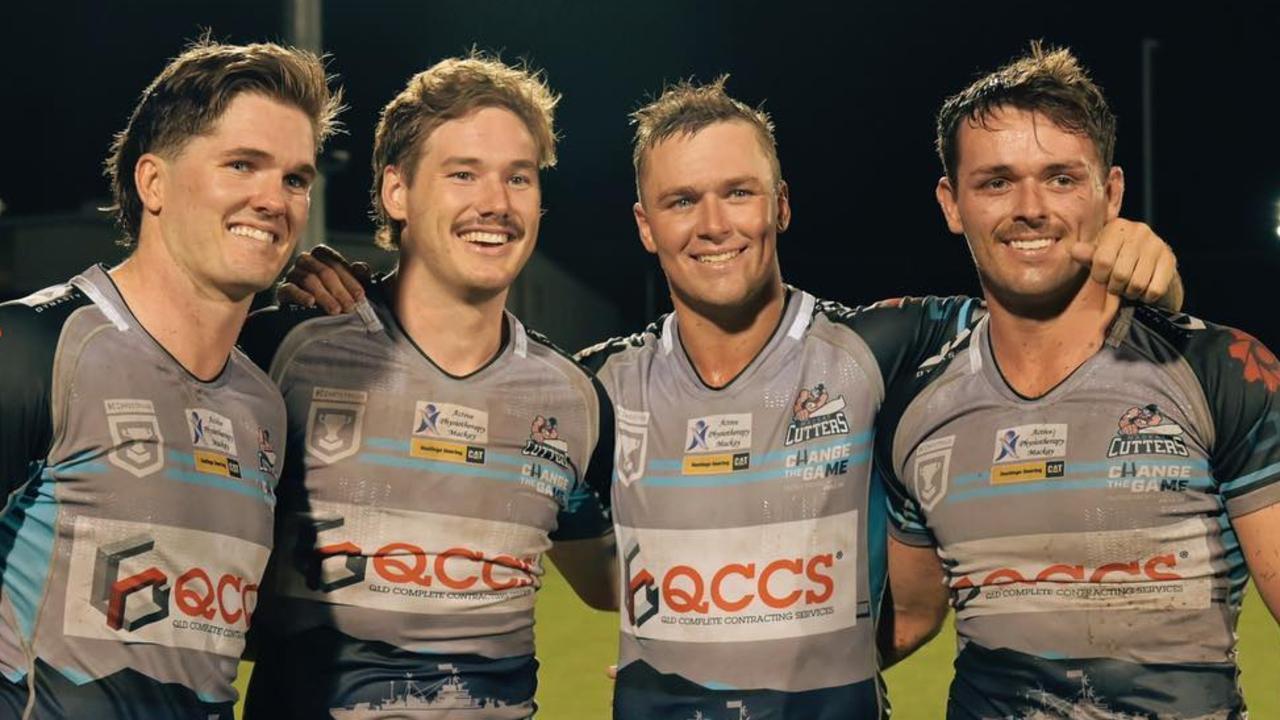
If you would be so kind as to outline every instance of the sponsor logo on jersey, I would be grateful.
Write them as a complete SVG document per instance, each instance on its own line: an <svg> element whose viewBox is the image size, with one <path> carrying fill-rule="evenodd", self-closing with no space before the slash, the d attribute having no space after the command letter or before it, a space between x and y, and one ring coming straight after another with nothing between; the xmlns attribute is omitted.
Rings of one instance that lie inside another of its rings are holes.
<svg viewBox="0 0 1280 720"><path fill-rule="evenodd" d="M104 404L109 430L113 443L113 448L108 454L108 461L113 465L139 478L154 473L164 466L164 442L153 403L145 399L107 399Z"/></svg>
<svg viewBox="0 0 1280 720"><path fill-rule="evenodd" d="M1128 461L1112 465L1108 468L1108 487L1115 489L1126 489L1133 493L1152 492L1186 492L1190 487L1190 482L1193 476L1193 469L1192 465L1173 463L1141 463Z"/></svg>
<svg viewBox="0 0 1280 720"><path fill-rule="evenodd" d="M625 487L629 485L643 476L646 458L649 416L649 412L632 410L616 405L615 410L616 439L615 446L615 472Z"/></svg>
<svg viewBox="0 0 1280 720"><path fill-rule="evenodd" d="M817 449L798 449L784 459L785 477L808 481L847 474L849 467L849 460L852 455L852 443L846 442L829 447Z"/></svg>
<svg viewBox="0 0 1280 720"><path fill-rule="evenodd" d="M695 530L646 529L617 526L624 569L622 630L638 637L693 642L728 642L789 638L830 632L855 625L861 608L857 595L857 558L858 512L852 511L827 517L757 526Z"/></svg>
<svg viewBox="0 0 1280 720"><path fill-rule="evenodd" d="M566 469L570 467L571 461L568 455L568 443L560 437L558 420L554 417L545 417L538 414L531 423L530 435L525 445L521 451L522 455L548 460Z"/></svg>
<svg viewBox="0 0 1280 720"><path fill-rule="evenodd" d="M235 440L233 424L227 417L203 408L188 408L184 411L192 440L194 465L197 471L232 478L241 479L241 472Z"/></svg>
<svg viewBox="0 0 1280 720"><path fill-rule="evenodd" d="M538 557L548 544L544 529L518 524L449 515L317 501L308 514L294 514L285 518L279 557L292 560L280 565L279 591L290 596L370 609L433 614L465 611L473 613L501 613L532 609L534 589L542 572Z"/></svg>
<svg viewBox="0 0 1280 720"><path fill-rule="evenodd" d="M1030 482L1065 477L1065 460L1049 460L992 466L990 479L991 485L1000 485L1025 482Z"/></svg>
<svg viewBox="0 0 1280 720"><path fill-rule="evenodd" d="M48 287L15 301L21 304L33 308L37 314L75 298L73 286L68 284Z"/></svg>
<svg viewBox="0 0 1280 720"><path fill-rule="evenodd" d="M1188 457L1189 453L1183 437L1185 431L1177 422L1164 416L1156 404L1150 404L1143 407L1131 407L1119 418L1117 434L1111 439L1107 454L1108 458L1136 455L1147 455L1158 454Z"/></svg>
<svg viewBox="0 0 1280 720"><path fill-rule="evenodd" d="M850 427L844 411L845 403L843 396L831 398L823 383L819 383L811 388L801 388L793 404L793 417L787 429L784 442L786 446L839 434L849 434Z"/></svg>
<svg viewBox="0 0 1280 720"><path fill-rule="evenodd" d="M486 455L484 444L488 442L488 412L455 404L419 400L416 404L410 444L410 455L418 458L457 463L484 464Z"/></svg>
<svg viewBox="0 0 1280 720"><path fill-rule="evenodd" d="M1163 526L1125 530L1055 533L970 540L951 544L946 551L956 609L962 617L1025 612L1050 612L1090 609L1202 609L1210 607L1214 574L1208 539L1219 532L1204 520L1194 518Z"/></svg>
<svg viewBox="0 0 1280 720"><path fill-rule="evenodd" d="M258 435L258 443L259 445L257 454L259 471L270 476L275 476L275 468L278 458L277 454L272 443L270 430L259 426Z"/></svg>
<svg viewBox="0 0 1280 720"><path fill-rule="evenodd" d="M929 440L917 446L913 467L913 489L917 503L926 511L931 511L946 495L949 483L949 468L952 452L955 442L955 436L951 435Z"/></svg>
<svg viewBox="0 0 1280 720"><path fill-rule="evenodd" d="M1057 424L1029 424L1000 429L996 431L993 463L1009 463L1066 457L1068 433L1068 425L1064 423Z"/></svg>
<svg viewBox="0 0 1280 720"><path fill-rule="evenodd" d="M685 443L685 453L682 464L682 474L689 475L716 474L744 470L750 466L750 449L752 442L752 415L747 413L705 416L687 420Z"/></svg>
<svg viewBox="0 0 1280 720"><path fill-rule="evenodd" d="M257 603L258 581L269 554L268 548L238 538L189 529L80 516L75 520L67 584L63 632L72 636L195 649L233 658L242 654L244 636Z"/></svg>
<svg viewBox="0 0 1280 720"><path fill-rule="evenodd" d="M306 431L306 446L308 453L325 463L330 464L355 455L361 447L363 419L368 397L366 392L322 387L316 387L313 391L313 397L308 416Z"/></svg>

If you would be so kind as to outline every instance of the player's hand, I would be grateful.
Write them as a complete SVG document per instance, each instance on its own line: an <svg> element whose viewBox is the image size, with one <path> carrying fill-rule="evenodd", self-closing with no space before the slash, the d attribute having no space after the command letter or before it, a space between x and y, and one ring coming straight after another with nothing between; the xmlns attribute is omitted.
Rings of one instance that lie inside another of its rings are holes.
<svg viewBox="0 0 1280 720"><path fill-rule="evenodd" d="M1076 242L1071 246L1070 251L1074 259L1091 268L1091 279L1107 286L1110 293L1150 304L1158 303L1169 310L1180 310L1182 302L1182 287L1177 271L1177 260L1171 248L1146 224L1118 218L1104 225L1095 243Z"/></svg>
<svg viewBox="0 0 1280 720"><path fill-rule="evenodd" d="M607 667L605 671L606 676L611 680L616 680L617 672L617 665L615 664Z"/></svg>
<svg viewBox="0 0 1280 720"><path fill-rule="evenodd" d="M357 302L365 296L364 285L370 282L372 277L371 268L364 262L351 263L337 251L325 245L320 245L312 250L301 253L285 276L286 282L277 289L277 296L280 302L297 304L309 307L318 306L330 315L352 312Z"/></svg>

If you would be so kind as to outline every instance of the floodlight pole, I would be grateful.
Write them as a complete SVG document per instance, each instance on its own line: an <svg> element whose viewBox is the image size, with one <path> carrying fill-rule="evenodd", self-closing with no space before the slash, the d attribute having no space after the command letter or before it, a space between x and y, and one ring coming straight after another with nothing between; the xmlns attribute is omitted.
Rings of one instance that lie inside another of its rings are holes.
<svg viewBox="0 0 1280 720"><path fill-rule="evenodd" d="M284 0L286 36L290 44L300 49L307 50L319 55L323 53L322 20L321 0ZM310 195L311 199L308 225L305 234L299 239L298 250L308 250L324 242L326 230L326 207L325 178L323 172L319 172L312 186Z"/></svg>
<svg viewBox="0 0 1280 720"><path fill-rule="evenodd" d="M1153 38L1144 38L1142 42L1142 131L1143 205L1144 222L1154 228L1155 220L1153 116L1154 112L1153 95L1154 52L1159 43Z"/></svg>

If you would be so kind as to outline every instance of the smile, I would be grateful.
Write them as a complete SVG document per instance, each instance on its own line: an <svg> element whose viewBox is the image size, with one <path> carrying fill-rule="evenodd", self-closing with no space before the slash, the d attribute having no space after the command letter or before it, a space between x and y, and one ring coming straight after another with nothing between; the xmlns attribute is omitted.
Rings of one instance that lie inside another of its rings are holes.
<svg viewBox="0 0 1280 720"><path fill-rule="evenodd" d="M734 250L729 250L717 253L697 255L693 257L699 262L706 264L720 263L727 262L735 258L742 253L746 249L738 249Z"/></svg>
<svg viewBox="0 0 1280 720"><path fill-rule="evenodd" d="M229 232L235 235L257 240L268 243L274 243L277 237L274 233L250 226L237 224L230 227Z"/></svg>
<svg viewBox="0 0 1280 720"><path fill-rule="evenodd" d="M486 246L500 246L512 239L510 235L502 233L479 231L460 233L459 237L466 242Z"/></svg>
<svg viewBox="0 0 1280 720"><path fill-rule="evenodd" d="M1055 242L1055 238L1036 238L1032 239L1009 240L1008 244L1016 250L1029 251L1033 251L1043 249L1048 247Z"/></svg>

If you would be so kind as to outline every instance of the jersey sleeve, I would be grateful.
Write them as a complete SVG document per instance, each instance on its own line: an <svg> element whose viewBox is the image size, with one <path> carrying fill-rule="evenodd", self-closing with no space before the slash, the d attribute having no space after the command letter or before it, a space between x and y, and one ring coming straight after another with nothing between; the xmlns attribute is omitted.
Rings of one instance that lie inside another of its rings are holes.
<svg viewBox="0 0 1280 720"><path fill-rule="evenodd" d="M69 289L49 302L31 305L23 301L0 304L0 392L0 482L6 495L24 484L36 473L47 456L53 440L52 389L54 358L64 322L72 311L89 302L77 291Z"/></svg>
<svg viewBox="0 0 1280 720"><path fill-rule="evenodd" d="M1276 400L1280 385L1280 363L1267 347L1249 334L1233 328L1211 327L1205 330L1187 332L1193 338L1187 345L1186 356L1201 381L1214 423L1214 439L1210 460L1214 476L1230 517L1237 517L1280 502L1280 403Z"/></svg>
<svg viewBox="0 0 1280 720"><path fill-rule="evenodd" d="M599 427L597 441L577 483L572 487L566 497L564 506L558 515L557 529L549 535L553 541L583 539L599 537L608 533L612 527L611 506L611 485L614 439L614 415L612 405L599 380L592 374L591 382L598 408L598 421Z"/></svg>

